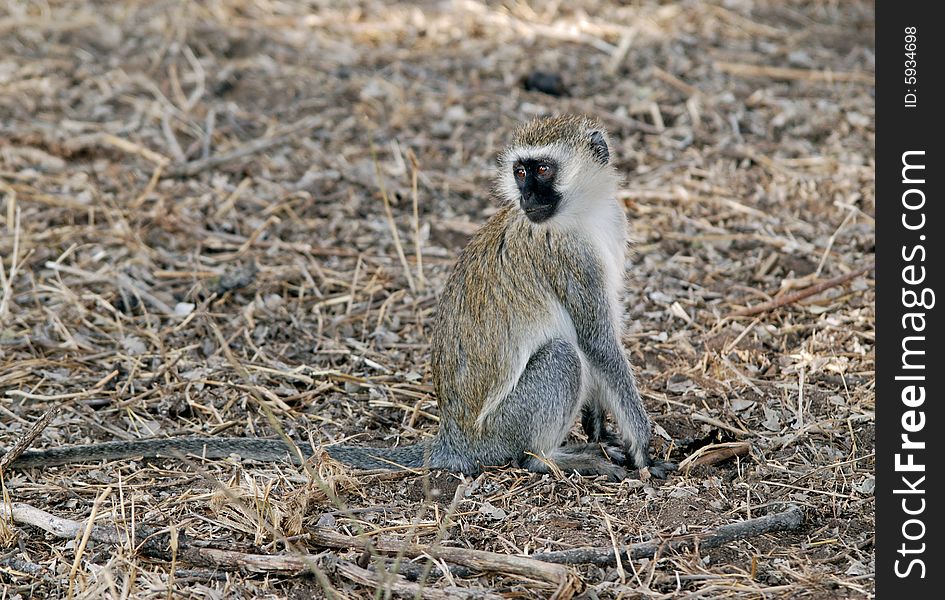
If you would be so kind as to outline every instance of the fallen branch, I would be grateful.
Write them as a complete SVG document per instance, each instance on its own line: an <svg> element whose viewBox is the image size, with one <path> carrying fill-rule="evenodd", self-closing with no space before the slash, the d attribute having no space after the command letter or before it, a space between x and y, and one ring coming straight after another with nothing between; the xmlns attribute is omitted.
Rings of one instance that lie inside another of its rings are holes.
<svg viewBox="0 0 945 600"><path fill-rule="evenodd" d="M435 580L446 576L447 572L451 577L470 578L477 577L481 572L467 567L456 565L438 565L434 563L432 566L419 562L402 561L395 558L393 559L385 559L385 568L389 571L393 572L396 564L396 573L404 577L409 581L417 581L424 577L427 580Z"/></svg>
<svg viewBox="0 0 945 600"><path fill-rule="evenodd" d="M387 538L379 538L372 543L369 538L350 536L316 526L306 537L318 545L331 548L369 550L371 545L376 552L388 554L401 554L408 557L428 556L458 564L480 571L500 572L549 582L558 585L559 589L580 587L579 579L566 567L536 560L530 557L507 555L463 548L441 547L405 546L403 542ZM274 555L252 554L236 551L190 545L183 536L179 536L176 550L172 557L170 535L162 531L136 527L136 551L145 556L169 561L173 558L178 563L221 568L237 568L260 573L274 572L293 573L309 571L317 564L317 556L303 553ZM88 528L85 523L60 517L24 503L13 503L8 506L0 504L0 517L9 518L18 523L35 526L61 538L71 539ZM121 545L128 543L127 533L108 526L95 525L90 528L89 539L97 542Z"/></svg>
<svg viewBox="0 0 945 600"><path fill-rule="evenodd" d="M848 82L872 85L875 78L870 74L859 72L846 72L823 70L814 70L768 66L743 63L721 62L716 62L715 67L721 71L737 76L754 77L764 77L785 80L801 80L834 83L832 82Z"/></svg>
<svg viewBox="0 0 945 600"><path fill-rule="evenodd" d="M178 536L178 548L172 555L170 534L161 530L137 526L135 530L135 550L145 556L162 560L216 568L226 567L244 569L257 572L298 572L308 570L314 563L314 557L306 555L260 555L188 545L184 536ZM24 503L13 503L9 505L0 505L0 518L11 518L15 522L40 528L59 538L72 539L86 530L88 524L57 516ZM88 539L96 542L117 545L126 545L130 540L129 533L111 526L93 525L89 530Z"/></svg>
<svg viewBox="0 0 945 600"><path fill-rule="evenodd" d="M793 530L799 528L804 520L804 514L801 508L793 504L785 511L736 523L721 526L710 532L687 535L665 540L656 540L629 545L620 551L621 561L644 558L651 558L659 551L671 550L676 552L698 548L703 549L717 547L741 539L754 537L771 532ZM600 566L613 566L617 564L617 558L613 547L588 547L552 552L533 554L531 558L552 563L565 564L594 564Z"/></svg>
<svg viewBox="0 0 945 600"><path fill-rule="evenodd" d="M547 564L532 557L509 555L473 549L449 547L426 547L414 545L405 546L403 541L380 537L372 542L367 538L351 536L325 528L316 527L308 532L307 538L320 546L339 549L357 548L367 550L370 543L377 552L393 554L400 552L405 556L411 558L424 555L458 564L481 571L508 573L558 584L562 584L571 578L570 571L557 565Z"/></svg>
<svg viewBox="0 0 945 600"><path fill-rule="evenodd" d="M41 418L28 429L10 448L0 459L0 473L4 472L6 469L30 447L32 443L47 426L54 417L59 414L61 407L57 406L43 413Z"/></svg>
<svg viewBox="0 0 945 600"><path fill-rule="evenodd" d="M428 598L434 600L448 600L454 598L492 600L502 600L504 596L476 588L449 586L442 588L434 588L408 581L401 576L389 573L380 573L359 567L349 562L339 561L334 566L337 573L345 578L365 586L377 588L389 592L395 596L407 598Z"/></svg>
<svg viewBox="0 0 945 600"><path fill-rule="evenodd" d="M750 316L794 303L846 282L874 269L875 264L869 264L843 275L826 280L799 291L782 296L755 306L743 308L733 312L728 316L735 317Z"/></svg>
<svg viewBox="0 0 945 600"><path fill-rule="evenodd" d="M686 473L694 467L716 464L735 457L739 457L747 455L750 449L750 443L743 441L712 444L702 447L682 461L678 465L680 472Z"/></svg>

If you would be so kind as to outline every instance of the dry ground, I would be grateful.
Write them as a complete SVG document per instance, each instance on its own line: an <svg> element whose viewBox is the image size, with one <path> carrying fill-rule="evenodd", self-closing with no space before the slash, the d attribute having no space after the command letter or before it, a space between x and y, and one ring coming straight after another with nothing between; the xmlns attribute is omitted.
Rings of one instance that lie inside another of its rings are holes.
<svg viewBox="0 0 945 600"><path fill-rule="evenodd" d="M721 0L714 2L456 2L410 4L260 0L74 2L8 1L0 9L0 444L8 447L50 407L63 409L33 445L38 447L180 434L273 436L274 424L307 443L405 444L433 434L437 419L428 366L428 334L438 292L455 254L495 208L487 193L496 154L516 122L547 112L588 112L603 118L614 139L612 154L626 181L622 197L638 244L628 269L626 346L636 367L662 451L679 461L709 443L745 441L749 454L658 482L610 482L498 469L464 482L450 474L360 475L323 460L308 468L221 461L126 461L4 473L3 496L72 520L117 528L118 544L59 537L22 523L0 523L2 597L377 598L375 585L356 583L352 565L376 567L368 552L326 549L306 532L379 533L396 540L522 555L582 546L606 547L742 521L789 501L807 510L802 530L759 537L715 549L623 562L616 567L573 566L565 587L509 572L433 571L420 588L426 597L640 597L869 597L873 588L874 309L871 271L805 299L747 317L734 312L867 266L873 261L873 15L871 2ZM313 554L311 574L195 564L182 553L163 561L130 548L131 530L178 534L179 548L201 545L254 554ZM536 69L559 74L568 96L524 90L523 79ZM410 595L417 568L378 589Z"/></svg>

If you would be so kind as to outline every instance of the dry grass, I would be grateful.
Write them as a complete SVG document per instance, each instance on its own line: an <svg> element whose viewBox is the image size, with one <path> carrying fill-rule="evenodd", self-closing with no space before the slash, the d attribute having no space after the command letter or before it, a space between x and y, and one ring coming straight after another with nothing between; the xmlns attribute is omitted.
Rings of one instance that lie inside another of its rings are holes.
<svg viewBox="0 0 945 600"><path fill-rule="evenodd" d="M304 468L225 462L128 461L5 474L3 496L64 518L110 526L125 543L102 543L83 525L72 541L7 521L0 525L0 577L9 597L297 597L460 596L566 597L584 588L588 597L867 597L873 590L874 309L871 273L765 313L737 318L732 313L869 265L873 258L873 12L868 2L638 2L618 8L598 1L404 4L211 0L207 2L10 2L0 12L0 445L9 446L48 408L63 408L36 446L182 434L272 436L275 426L316 446L344 440L360 444L410 443L435 431L437 409L429 386L427 334L438 290L458 249L493 209L486 193L496 154L513 124L537 114L579 111L601 116L615 139L611 154L626 177L624 199L638 245L625 300L630 322L625 338L666 452L678 461L713 442L748 441L749 454L655 484L551 477L505 469L462 483L453 475L354 475L329 463ZM787 500L807 508L804 530L741 541L723 548L623 562L615 567L571 566L565 587L508 572L434 571L420 587L402 578L371 584L371 552L328 550L305 534L317 524L344 533L381 533L402 542L519 554L626 543L743 520ZM173 542L264 555L315 553L314 575L196 566L172 551L165 561L132 549L132 530L151 531ZM535 68L560 73L572 95L560 98L522 89L521 79Z"/></svg>

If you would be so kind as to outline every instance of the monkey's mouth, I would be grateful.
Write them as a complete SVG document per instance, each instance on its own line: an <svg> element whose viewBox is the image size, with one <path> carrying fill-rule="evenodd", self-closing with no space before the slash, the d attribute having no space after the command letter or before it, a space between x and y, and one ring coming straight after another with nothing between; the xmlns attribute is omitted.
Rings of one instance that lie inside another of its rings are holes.
<svg viewBox="0 0 945 600"><path fill-rule="evenodd" d="M537 223L543 222L552 216L555 211L555 205L538 205L525 208L523 210L530 221Z"/></svg>

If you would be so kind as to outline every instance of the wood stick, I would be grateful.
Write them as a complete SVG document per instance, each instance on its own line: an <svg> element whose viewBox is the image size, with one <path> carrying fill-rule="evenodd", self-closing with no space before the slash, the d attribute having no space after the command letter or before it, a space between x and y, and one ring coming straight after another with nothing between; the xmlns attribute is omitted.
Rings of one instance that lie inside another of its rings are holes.
<svg viewBox="0 0 945 600"><path fill-rule="evenodd" d="M167 157L157 152L151 150L141 145L108 133L105 133L101 135L101 141L107 144L127 153L139 156L159 166L167 165L170 161Z"/></svg>
<svg viewBox="0 0 945 600"><path fill-rule="evenodd" d="M145 556L167 561L174 559L179 563L184 562L200 566L219 568L240 568L256 572L288 572L292 573L306 571L315 563L315 557L311 555L263 555L189 545L184 536L179 536L178 549L172 558L170 534L165 531L139 526L134 529L136 551ZM85 523L57 516L27 504L15 502L8 505L0 504L0 518L11 518L15 522L40 528L59 538L72 539L87 529ZM89 540L116 545L124 545L128 540L124 533L113 526L93 525L89 530Z"/></svg>
<svg viewBox="0 0 945 600"><path fill-rule="evenodd" d="M875 264L869 264L843 275L826 280L793 293L782 296L755 306L747 307L732 312L729 316L734 317L750 316L794 303L833 287L840 285L861 275L875 268Z"/></svg>
<svg viewBox="0 0 945 600"><path fill-rule="evenodd" d="M702 447L679 463L679 470L684 473L688 473L691 468L698 466L702 466L716 464L731 458L745 456L750 450L750 443L745 441L712 444Z"/></svg>
<svg viewBox="0 0 945 600"><path fill-rule="evenodd" d="M452 577L471 578L478 576L480 572L463 566L455 565L438 565L434 563L431 568L421 562L402 561L397 559L385 559L384 563L387 570L392 572L396 564L397 573L405 578L409 581L417 581L424 577L428 580L441 578L445 576L444 567Z"/></svg>
<svg viewBox="0 0 945 600"><path fill-rule="evenodd" d="M21 456L23 452L29 448L33 442L48 425L53 418L59 414L62 406L57 406L46 411L37 422L32 425L13 445L0 459L0 473L4 472L15 460Z"/></svg>
<svg viewBox="0 0 945 600"><path fill-rule="evenodd" d="M691 419L705 423L715 427L729 431L737 435L744 436L754 436L758 435L750 431L730 425L720 420L698 412L694 412L690 416Z"/></svg>
<svg viewBox="0 0 945 600"><path fill-rule="evenodd" d="M804 523L804 512L798 505L790 505L785 511L778 513L721 526L707 533L687 535L665 540L654 540L630 545L621 550L620 556L623 561L644 558L651 558L659 551L671 550L680 551L698 548L714 548L734 541L777 531L795 530ZM561 564L584 564L589 563L601 566L616 566L617 559L613 547L585 547L553 552L533 554L531 558L538 560Z"/></svg>
<svg viewBox="0 0 945 600"><path fill-rule="evenodd" d="M532 557L508 555L473 549L449 547L426 547L414 545L405 546L402 541L379 536L373 543L374 549L382 553L394 553L403 552L404 556L412 558L422 555L426 555L482 571L491 571L509 573L559 584L570 579L570 572L556 565L547 564ZM341 549L353 548L366 549L370 541L366 538L346 535L326 528L315 527L308 532L308 538L320 546Z"/></svg>
<svg viewBox="0 0 945 600"><path fill-rule="evenodd" d="M388 195L374 147L372 144L371 149L372 160L374 164L377 183L380 190L389 228L391 232L396 252L399 259L402 265L409 288L411 292L416 293L417 289L412 276L400 239L392 211Z"/></svg>
<svg viewBox="0 0 945 600"><path fill-rule="evenodd" d="M766 77L774 79L793 80L802 80L824 82L847 82L860 83L872 85L875 78L869 74L857 72L835 72L827 70L812 70L740 63L724 62L716 62L715 67L720 70L734 75L752 77Z"/></svg>
<svg viewBox="0 0 945 600"><path fill-rule="evenodd" d="M335 569L342 577L363 585L388 591L395 596L407 598L428 598L432 600L448 600L452 598L494 600L501 600L505 597L479 588L449 586L444 588L433 588L409 581L398 575L367 570L346 561L338 561L335 565Z"/></svg>
<svg viewBox="0 0 945 600"><path fill-rule="evenodd" d="M480 571L507 573L556 584L560 588L579 588L579 578L566 567L524 556L516 556L463 548L407 545L398 540L380 537L373 542L366 536L351 536L316 526L306 537L317 544L328 548L373 550L386 554L399 554L412 558L423 555L444 560ZM275 555L254 554L208 547L191 546L184 537L180 536L175 557L177 563L188 563L192 565L234 569L239 568L261 573L274 572L296 573L309 571L318 563L315 555L298 553ZM24 503L13 503L8 506L0 504L0 517L40 528L58 537L69 539L86 530L86 524L57 516ZM163 531L139 527L135 529L137 551L146 556L171 561L170 535ZM113 527L94 525L89 531L89 539L99 542L120 545L127 541L123 534Z"/></svg>

